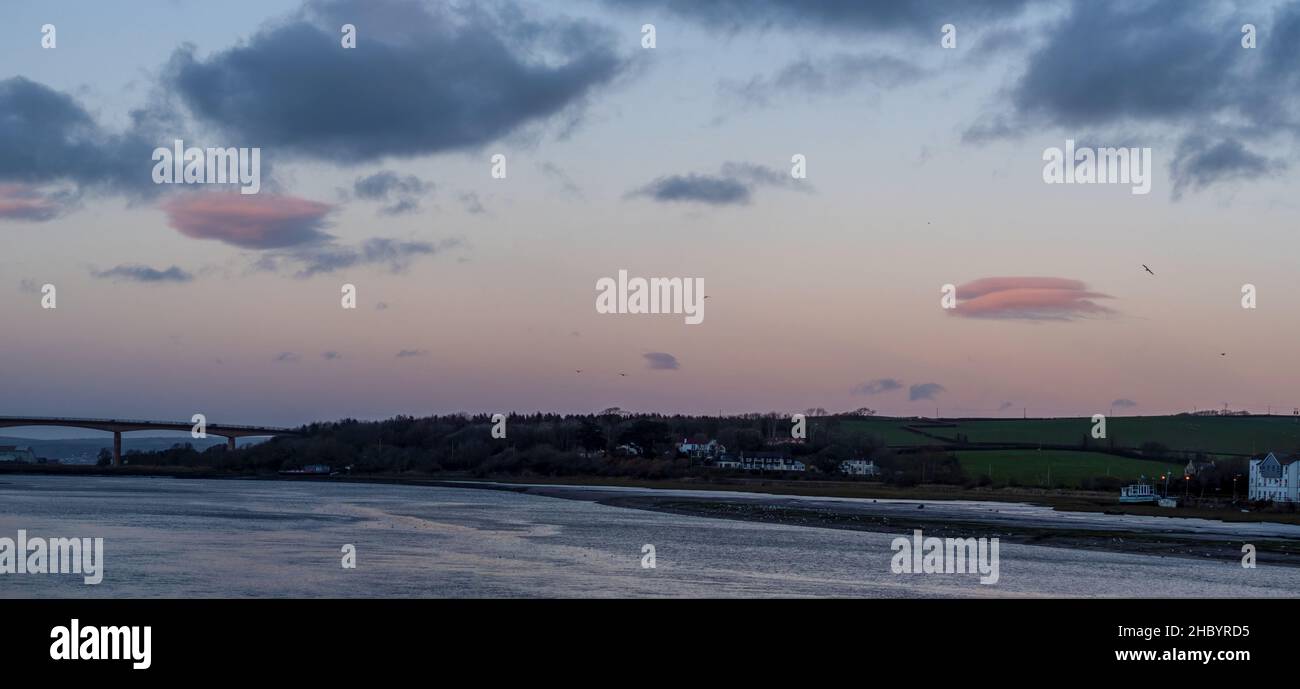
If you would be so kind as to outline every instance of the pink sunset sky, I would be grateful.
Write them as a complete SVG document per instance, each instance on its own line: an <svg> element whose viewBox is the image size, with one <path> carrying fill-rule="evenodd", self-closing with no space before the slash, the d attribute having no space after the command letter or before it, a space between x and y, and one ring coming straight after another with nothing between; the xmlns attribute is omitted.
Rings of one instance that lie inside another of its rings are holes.
<svg viewBox="0 0 1300 689"><path fill-rule="evenodd" d="M203 412L212 423L294 424L324 419L455 412L627 410L698 413L873 408L884 414L966 416L1157 414L1220 406L1288 412L1300 404L1293 343L1300 339L1294 158L1300 12L1294 3L1201 10L1174 1L1133 8L1087 3L963 2L889 14L876 5L758 1L744 12L664 1L509 2L492 11L435 1L279 1L168 5L138 23L89 1L51 8L21 1L0 11L0 373L5 389L0 415L186 419ZM1042 180L1043 151L1070 138L1089 146L1150 146L1154 157L1152 193L1135 196L1126 185L1048 185ZM261 147L262 191L242 196L234 185L153 185L151 151L179 138L194 146ZM640 277L703 278L708 299L704 323L687 326L680 315L597 314L595 281L623 270ZM1240 46L1241 23L1261 26L1258 48ZM357 48L341 48L338 26L357 25ZM39 28L58 26L58 48L42 49ZM957 48L942 48L939 26L958 26ZM356 286L357 309L341 309L343 285ZM43 285L57 287L57 309L42 309ZM790 177L793 155L806 157L807 179ZM943 285L957 286L957 309L943 309ZM1244 284L1257 288L1257 309L1242 308ZM642 47L644 23L656 25L657 47ZM507 159L506 178L491 175L495 154Z"/></svg>

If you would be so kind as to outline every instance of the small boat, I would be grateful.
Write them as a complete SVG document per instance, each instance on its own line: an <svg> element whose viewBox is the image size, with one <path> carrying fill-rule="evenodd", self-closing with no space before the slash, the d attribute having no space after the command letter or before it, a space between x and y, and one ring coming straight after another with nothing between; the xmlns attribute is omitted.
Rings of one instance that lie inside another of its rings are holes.
<svg viewBox="0 0 1300 689"><path fill-rule="evenodd" d="M1159 507L1170 508L1175 508L1178 506L1178 502L1177 498L1170 498L1166 497L1164 498L1160 498L1157 503Z"/></svg>
<svg viewBox="0 0 1300 689"><path fill-rule="evenodd" d="M1157 501L1157 496L1152 486L1140 483L1122 487L1119 502L1124 503L1153 503Z"/></svg>

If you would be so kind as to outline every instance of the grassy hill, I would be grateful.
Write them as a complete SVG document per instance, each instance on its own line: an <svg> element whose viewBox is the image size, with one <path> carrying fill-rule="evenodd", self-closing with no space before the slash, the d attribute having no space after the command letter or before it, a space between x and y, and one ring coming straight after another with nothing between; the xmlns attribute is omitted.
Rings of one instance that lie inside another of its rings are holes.
<svg viewBox="0 0 1300 689"><path fill-rule="evenodd" d="M1126 482L1136 481L1141 477L1152 479L1169 470L1181 478L1182 463L1174 461L1157 461L1122 457L1094 452L1058 450L998 450L978 451L962 450L955 453L965 473L972 477L989 475L995 485L1005 485L1012 481L1017 485L1032 487L1054 487L1060 485L1070 488L1079 488L1083 479L1110 476Z"/></svg>
<svg viewBox="0 0 1300 689"><path fill-rule="evenodd" d="M1248 455L1270 451L1292 452L1300 449L1300 422L1289 416L1212 417L1183 415L1184 416L1112 417L1107 418L1107 440L1091 441L1103 448L1113 443L1116 448L1136 449L1149 442L1161 443L1173 451L1233 455ZM846 420L846 424L881 437L891 446L914 446L947 442L956 443L960 437L971 443L1022 443L1052 445L1078 445L1091 431L1092 423L1090 418L1025 419L958 419L940 421L878 417ZM908 431L907 426L915 427L939 439Z"/></svg>

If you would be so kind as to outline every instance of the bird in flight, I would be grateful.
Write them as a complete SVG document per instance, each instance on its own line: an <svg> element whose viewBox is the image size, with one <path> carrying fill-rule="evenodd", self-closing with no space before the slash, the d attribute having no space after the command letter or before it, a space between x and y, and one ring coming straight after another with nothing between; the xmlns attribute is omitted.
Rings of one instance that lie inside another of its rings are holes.
<svg viewBox="0 0 1300 689"><path fill-rule="evenodd" d="M1147 272L1154 276L1155 274L1149 267L1144 264L1142 266L1146 272Z"/></svg>
<svg viewBox="0 0 1300 689"><path fill-rule="evenodd" d="M619 376L624 377L628 376L627 375L626 373L620 371Z"/></svg>
<svg viewBox="0 0 1300 689"><path fill-rule="evenodd" d="M579 369L580 370L574 370L576 371L574 372L579 374L583 371Z"/></svg>

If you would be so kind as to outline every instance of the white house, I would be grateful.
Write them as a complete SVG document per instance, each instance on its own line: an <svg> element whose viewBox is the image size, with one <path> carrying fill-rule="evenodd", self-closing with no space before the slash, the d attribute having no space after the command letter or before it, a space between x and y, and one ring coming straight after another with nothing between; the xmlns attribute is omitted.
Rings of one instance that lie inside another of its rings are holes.
<svg viewBox="0 0 1300 689"><path fill-rule="evenodd" d="M715 440L711 440L706 443L695 442L688 439L683 439L678 448L679 452L690 457L698 458L711 457L715 457L725 453L726 448Z"/></svg>
<svg viewBox="0 0 1300 689"><path fill-rule="evenodd" d="M1250 500L1268 500L1276 502L1300 502L1300 457L1279 457L1270 452L1267 456L1257 459L1250 459L1248 494Z"/></svg>
<svg viewBox="0 0 1300 689"><path fill-rule="evenodd" d="M802 472L806 470L806 465L801 461L778 455L756 455L740 458L741 468L748 471L789 471Z"/></svg>
<svg viewBox="0 0 1300 689"><path fill-rule="evenodd" d="M856 476L875 476L879 475L879 468L875 465L873 461L864 459L853 459L840 462L839 471L845 475Z"/></svg>

